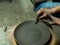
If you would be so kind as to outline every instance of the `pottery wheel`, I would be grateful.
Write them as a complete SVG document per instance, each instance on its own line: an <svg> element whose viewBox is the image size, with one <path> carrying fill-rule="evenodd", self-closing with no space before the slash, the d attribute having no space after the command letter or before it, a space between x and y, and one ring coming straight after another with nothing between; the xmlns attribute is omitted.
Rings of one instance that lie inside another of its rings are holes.
<svg viewBox="0 0 60 45"><path fill-rule="evenodd" d="M36 25L34 20L31 21L27 21L22 23L17 26L14 32L14 36L17 43L23 45L43 45L48 42L48 41L50 38L50 30L46 24L41 21L37 24Z"/></svg>

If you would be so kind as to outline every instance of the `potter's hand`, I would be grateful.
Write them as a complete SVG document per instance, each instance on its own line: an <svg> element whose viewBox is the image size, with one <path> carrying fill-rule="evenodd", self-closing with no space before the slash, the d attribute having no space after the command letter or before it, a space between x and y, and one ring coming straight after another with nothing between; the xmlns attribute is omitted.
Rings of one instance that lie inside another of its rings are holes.
<svg viewBox="0 0 60 45"><path fill-rule="evenodd" d="M60 12L60 6L57 6L57 7L50 9L42 8L40 9L36 12L37 14L38 15L42 13L44 14L39 18L44 18L45 17L49 14L57 12Z"/></svg>
<svg viewBox="0 0 60 45"><path fill-rule="evenodd" d="M60 18L57 18L51 15L49 16L55 24L60 25Z"/></svg>
<svg viewBox="0 0 60 45"><path fill-rule="evenodd" d="M55 12L59 11L58 8L58 7L50 9L42 8L36 12L37 14L38 15L42 13L44 14L38 18L41 19L45 17L48 17L46 16L52 13L56 13ZM52 14L50 17L53 21L54 23L60 25L60 18L53 17ZM60 9L60 8L59 7L59 9Z"/></svg>
<svg viewBox="0 0 60 45"><path fill-rule="evenodd" d="M39 15L42 13L43 15L39 17L40 19L46 17L47 17L48 14L54 13L54 10L50 9L42 8L36 12L38 16Z"/></svg>

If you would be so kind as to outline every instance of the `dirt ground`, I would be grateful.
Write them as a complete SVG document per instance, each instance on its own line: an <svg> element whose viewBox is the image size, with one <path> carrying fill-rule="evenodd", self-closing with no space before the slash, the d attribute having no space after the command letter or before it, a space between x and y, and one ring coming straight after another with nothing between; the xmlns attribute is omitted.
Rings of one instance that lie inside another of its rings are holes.
<svg viewBox="0 0 60 45"><path fill-rule="evenodd" d="M11 32L11 30L9 30L11 27L17 24L27 20L31 20L36 18L36 15L33 10L33 6L31 2L29 1L31 0L12 0L12 3L9 2L9 0L4 1L6 0L2 0L0 3L0 27L2 27L4 31L5 27L7 27L7 31L6 34L7 32L7 37L11 38L9 37L11 36L9 36Z"/></svg>
<svg viewBox="0 0 60 45"><path fill-rule="evenodd" d="M10 2L8 1L3 2L5 1L1 2L0 3L0 26L4 25L9 26L11 26L17 23L18 22L24 21L30 19L34 19L36 15L33 13L33 7L31 6L33 6L30 1L31 0L25 0L27 1L23 0L13 0L12 3L8 3Z"/></svg>

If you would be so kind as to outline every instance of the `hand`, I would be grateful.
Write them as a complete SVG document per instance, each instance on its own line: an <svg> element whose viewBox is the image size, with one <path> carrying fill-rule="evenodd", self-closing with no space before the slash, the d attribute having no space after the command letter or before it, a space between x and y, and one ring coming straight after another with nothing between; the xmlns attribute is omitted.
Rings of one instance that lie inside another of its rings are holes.
<svg viewBox="0 0 60 45"><path fill-rule="evenodd" d="M55 24L60 25L60 18L57 18L51 15L49 17L52 19Z"/></svg>
<svg viewBox="0 0 60 45"><path fill-rule="evenodd" d="M38 15L42 13L44 14L38 18L41 19L45 17L47 17L47 15L53 13L57 11L55 9L51 9L41 8L38 12L37 10L37 15ZM53 21L54 23L60 25L60 19L55 17L51 15L50 17Z"/></svg>
<svg viewBox="0 0 60 45"><path fill-rule="evenodd" d="M56 6L55 8L50 9L42 8L36 12L37 14L38 15L42 13L44 14L39 18L44 18L45 17L49 14L51 13L60 12L60 6Z"/></svg>
<svg viewBox="0 0 60 45"><path fill-rule="evenodd" d="M55 10L51 9L42 8L36 12L37 14L38 15L42 13L44 14L38 18L43 18L47 16L47 15L55 12L53 11Z"/></svg>

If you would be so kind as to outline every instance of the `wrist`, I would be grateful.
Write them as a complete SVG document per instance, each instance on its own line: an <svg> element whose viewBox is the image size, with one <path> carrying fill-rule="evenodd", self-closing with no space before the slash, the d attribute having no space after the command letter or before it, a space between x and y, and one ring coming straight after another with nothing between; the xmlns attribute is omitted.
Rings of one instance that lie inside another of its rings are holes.
<svg viewBox="0 0 60 45"><path fill-rule="evenodd" d="M55 13L56 11L55 7L54 9L53 7L51 10L51 13Z"/></svg>
<svg viewBox="0 0 60 45"><path fill-rule="evenodd" d="M53 13L58 12L60 11L60 6L58 6L56 7L51 9Z"/></svg>

